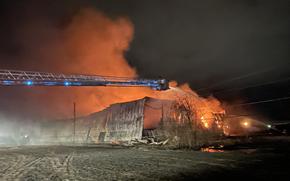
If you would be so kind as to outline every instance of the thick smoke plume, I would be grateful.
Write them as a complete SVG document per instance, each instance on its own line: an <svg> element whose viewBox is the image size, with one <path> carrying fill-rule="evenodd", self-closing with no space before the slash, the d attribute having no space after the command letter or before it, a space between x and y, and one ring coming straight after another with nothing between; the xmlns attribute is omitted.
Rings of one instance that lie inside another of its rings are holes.
<svg viewBox="0 0 290 181"><path fill-rule="evenodd" d="M136 70L129 65L123 55L129 48L130 43L133 38L134 30L133 25L129 19L123 17L114 19L106 17L103 13L90 9L83 9L78 13L68 22L58 28L48 25L42 23L44 22L27 24L24 29L18 32L20 42L25 48L25 52L20 58L21 62L20 67L27 69L57 72L91 74L128 77L138 77ZM219 101L214 98L205 99L200 97L185 84L179 87L163 92L154 91L148 88L93 87L83 87L77 88L73 87L53 88L20 88L10 87L5 90L10 89L11 93L7 93L12 99L3 97L2 105L8 104L6 112L14 113L17 112L18 116L25 116L28 118L43 118L47 119L64 118L72 117L72 106L75 101L77 105L77 113L79 116L102 110L112 104L140 99L147 96L162 99L173 99L177 96L187 93L191 94L195 99L195 104L205 108L210 112L215 112L222 111ZM176 83L172 82L172 86L177 87Z"/></svg>

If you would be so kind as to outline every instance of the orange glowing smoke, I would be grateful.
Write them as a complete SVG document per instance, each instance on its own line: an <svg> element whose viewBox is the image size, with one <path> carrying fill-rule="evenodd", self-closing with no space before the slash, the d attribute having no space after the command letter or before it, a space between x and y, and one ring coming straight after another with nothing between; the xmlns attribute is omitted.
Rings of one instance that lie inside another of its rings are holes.
<svg viewBox="0 0 290 181"><path fill-rule="evenodd" d="M128 49L133 36L134 31L133 24L126 18L118 18L112 19L107 17L103 14L91 9L86 9L81 11L73 18L69 24L61 33L60 38L57 42L53 51L48 53L52 54L51 61L58 60L52 63L56 65L53 69L61 72L104 75L127 77L137 77L136 70L129 66L124 57L124 52ZM46 103L50 113L54 116L69 117L72 115L72 102L76 102L78 115L83 115L102 110L112 104L140 99L146 96L161 99L176 99L176 96L181 96L189 93L194 101L194 106L198 109L198 118L211 118L213 112L223 112L219 101L212 97L206 98L199 97L195 92L191 90L188 84L177 87L177 83L171 82L172 89L165 91L154 91L148 88L131 88L109 87L102 87L60 88L56 91L48 91L49 96L49 100L45 101L40 96L37 100L41 100ZM210 126L212 122L208 122L204 125Z"/></svg>

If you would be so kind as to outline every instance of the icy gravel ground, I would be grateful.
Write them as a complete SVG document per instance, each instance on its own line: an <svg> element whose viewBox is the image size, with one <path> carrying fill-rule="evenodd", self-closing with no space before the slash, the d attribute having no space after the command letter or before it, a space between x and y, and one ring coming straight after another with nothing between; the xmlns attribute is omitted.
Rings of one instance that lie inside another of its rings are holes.
<svg viewBox="0 0 290 181"><path fill-rule="evenodd" d="M244 180L245 177L262 178L280 178L290 175L287 170L290 168L289 159L289 145L284 149L275 149L270 146L264 147L260 149L246 149L230 151L226 151L221 153L212 153L196 151L166 150L162 150L142 148L128 148L105 146L78 147L66 146L35 146L13 147L4 147L0 148L0 180L101 180L179 180L202 179L231 177L237 180Z"/></svg>

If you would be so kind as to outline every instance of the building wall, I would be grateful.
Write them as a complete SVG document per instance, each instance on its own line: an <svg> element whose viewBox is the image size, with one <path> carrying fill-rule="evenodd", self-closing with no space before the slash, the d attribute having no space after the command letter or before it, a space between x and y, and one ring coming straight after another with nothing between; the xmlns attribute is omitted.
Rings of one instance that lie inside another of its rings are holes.
<svg viewBox="0 0 290 181"><path fill-rule="evenodd" d="M135 139L141 139L144 121L144 107L145 99L129 102L122 104L117 104L113 105L107 110L106 121L104 132L101 132L99 136L99 140L98 141L102 142L127 141Z"/></svg>
<svg viewBox="0 0 290 181"><path fill-rule="evenodd" d="M76 122L76 137L75 141L78 143L111 143L123 141L128 141L142 138L142 132L144 125L144 106L146 99L142 99L129 102L121 103L114 104L107 108L99 112L94 113L88 116L82 118L78 118Z"/></svg>
<svg viewBox="0 0 290 181"><path fill-rule="evenodd" d="M37 138L41 138L41 142L58 143L71 142L75 141L77 143L110 143L124 141L128 141L142 138L142 133L144 125L144 109L145 103L148 98L143 98L145 99L141 99L129 102L121 103L114 104L107 108L102 111L98 112L79 118L77 118L75 128L76 126L75 139L72 138L74 137L73 130L73 119L62 121L57 121L51 122L51 121L47 124L42 124L40 127L42 135Z"/></svg>

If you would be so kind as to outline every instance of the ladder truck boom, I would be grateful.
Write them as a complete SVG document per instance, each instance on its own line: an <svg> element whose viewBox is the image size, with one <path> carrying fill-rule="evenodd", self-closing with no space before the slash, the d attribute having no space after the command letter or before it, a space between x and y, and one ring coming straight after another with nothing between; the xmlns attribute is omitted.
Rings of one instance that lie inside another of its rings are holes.
<svg viewBox="0 0 290 181"><path fill-rule="evenodd" d="M169 82L165 79L143 79L133 78L119 77L109 76L89 75L67 74L61 74L42 72L27 71L11 70L0 70L0 86L107 86L130 87L148 87L154 90L165 90L169 89Z"/></svg>

